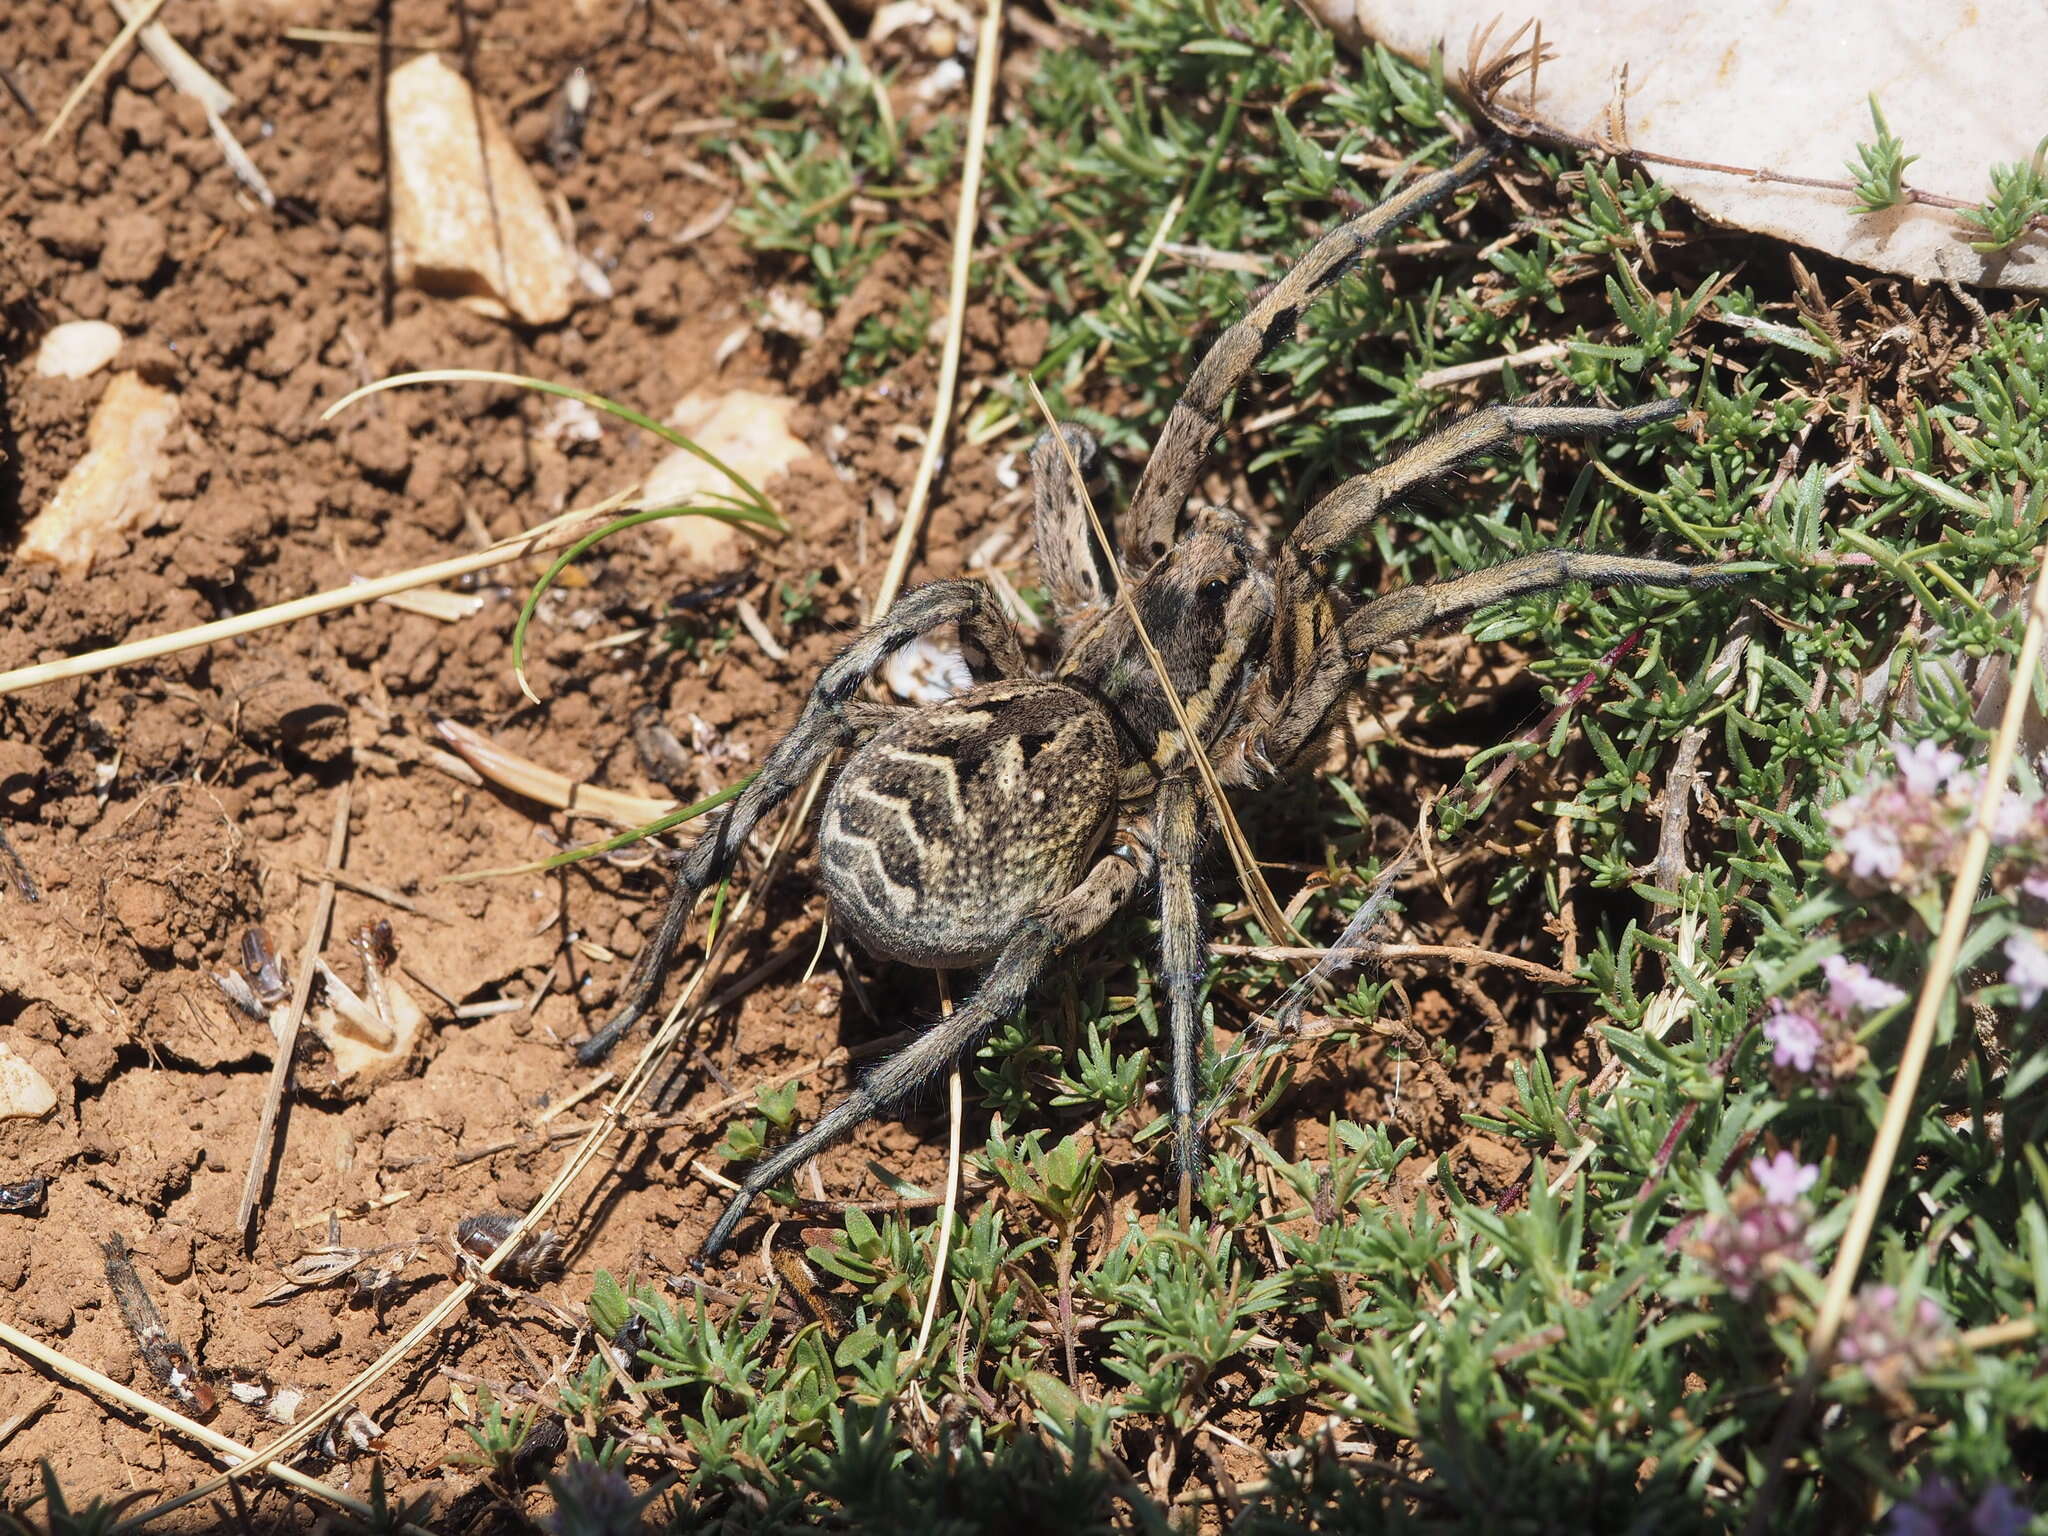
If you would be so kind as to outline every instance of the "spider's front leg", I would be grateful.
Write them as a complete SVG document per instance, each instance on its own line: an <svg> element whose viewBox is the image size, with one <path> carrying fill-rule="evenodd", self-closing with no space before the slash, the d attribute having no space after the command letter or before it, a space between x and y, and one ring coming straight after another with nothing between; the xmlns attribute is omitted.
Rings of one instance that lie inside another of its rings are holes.
<svg viewBox="0 0 2048 1536"><path fill-rule="evenodd" d="M628 981L625 1001L611 1019L577 1050L579 1064L599 1062L634 1023L658 1000L691 910L701 892L730 871L738 852L763 816L793 793L819 764L855 736L854 697L867 678L894 652L931 629L957 622L964 639L980 650L1002 676L1021 676L1026 669L1021 650L989 590L976 580L935 582L909 592L830 663L820 675L794 727L771 752L740 797L708 818L703 832L677 862L660 927L643 954L638 973Z"/></svg>
<svg viewBox="0 0 2048 1536"><path fill-rule="evenodd" d="M1492 405L1465 416L1383 466L1342 483L1311 510L1291 534L1277 563L1279 614L1275 624L1272 671L1252 709L1261 724L1247 754L1257 772L1283 770L1312 747L1372 651L1441 623L1463 619L1482 606L1580 581L1609 586L1650 586L1698 590L1732 580L1722 567L1570 549L1539 551L1485 569L1390 593L1354 607L1325 589L1322 562L1352 539L1393 499L1475 457L1498 449L1523 434L1545 437L1607 435L1675 417L1685 409L1682 400L1666 399L1624 409L1581 406Z"/></svg>
<svg viewBox="0 0 2048 1536"><path fill-rule="evenodd" d="M707 1237L698 1259L700 1265L721 1252L754 1199L858 1126L919 1089L1021 1006L1053 956L1100 929L1135 891L1141 874L1129 858L1114 852L1098 860L1077 886L1027 918L1010 937L976 989L954 1013L937 1021L903 1049L873 1070L857 1088L809 1129L755 1164Z"/></svg>
<svg viewBox="0 0 2048 1536"><path fill-rule="evenodd" d="M1125 562L1134 572L1149 567L1172 545L1187 501L1201 476L1212 441L1222 424L1227 400L1267 355L1291 335L1303 312L1370 256L1378 242L1478 177L1498 152L1495 143L1485 141L1466 150L1450 167L1420 177L1368 211L1329 230L1223 334L1205 354L1170 413L1134 491L1121 525L1120 541Z"/></svg>

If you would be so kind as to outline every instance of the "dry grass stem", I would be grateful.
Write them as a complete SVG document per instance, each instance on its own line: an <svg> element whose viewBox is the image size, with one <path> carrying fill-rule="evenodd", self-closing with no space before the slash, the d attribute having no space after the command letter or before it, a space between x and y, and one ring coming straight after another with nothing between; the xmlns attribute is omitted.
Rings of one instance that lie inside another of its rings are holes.
<svg viewBox="0 0 2048 1536"><path fill-rule="evenodd" d="M320 880L289 1003L275 1033L273 1064L255 1135L234 1229L246 1244L253 1244L255 1219L272 1158L278 1117L289 1085L298 1040L334 904L336 884L332 879ZM345 854L352 786L345 780L339 789L325 864L338 868Z"/></svg>
<svg viewBox="0 0 2048 1536"><path fill-rule="evenodd" d="M626 827L640 826L677 810L679 802L634 795L578 781L511 752L487 736L450 719L436 719L434 727L451 749L485 780L540 805Z"/></svg>
<svg viewBox="0 0 2048 1536"><path fill-rule="evenodd" d="M930 493L949 432L964 331L974 237L993 95L1000 59L1004 0L988 0L977 45L968 134L954 228L946 325L931 421L891 553L869 616L878 619L892 605L903 586L928 509Z"/></svg>
<svg viewBox="0 0 2048 1536"><path fill-rule="evenodd" d="M348 609L400 592L437 583L563 547L615 517L615 506L578 509L479 551L368 581L359 582L217 621L52 662L40 663L0 674L0 697L36 686L145 662L327 613Z"/></svg>
<svg viewBox="0 0 2048 1536"><path fill-rule="evenodd" d="M69 1382L174 1430L232 1462L244 1462L255 1453L248 1447L146 1397L46 1345L6 1323L0 1321L0 1342ZM289 1466L271 1466L266 1470L295 1489L363 1518L373 1514L370 1506ZM397 1528L411 1536L434 1536L409 1522ZM134 1529L141 1521L129 1521L118 1529Z"/></svg>
<svg viewBox="0 0 2048 1536"><path fill-rule="evenodd" d="M120 31L65 100L56 116L36 141L35 149L39 152L47 148L64 127L75 110L125 52L141 31L153 21L166 0L145 0L144 4L130 16Z"/></svg>
<svg viewBox="0 0 2048 1536"><path fill-rule="evenodd" d="M921 1363L932 1334L936 1315L944 1289L961 1182L962 1160L961 1124L963 1117L961 1067L956 1058L948 1073L949 1139L947 1175L931 1281L911 1359ZM943 973L938 974L942 1017L950 1017L953 1011L952 1000Z"/></svg>

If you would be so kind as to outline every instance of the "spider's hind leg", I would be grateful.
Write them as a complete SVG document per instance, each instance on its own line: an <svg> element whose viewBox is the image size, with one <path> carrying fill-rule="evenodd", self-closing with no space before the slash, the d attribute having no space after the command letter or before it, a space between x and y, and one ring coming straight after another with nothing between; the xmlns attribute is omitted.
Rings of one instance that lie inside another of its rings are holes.
<svg viewBox="0 0 2048 1536"><path fill-rule="evenodd" d="M1554 590L1578 580L1600 586L1644 586L1697 590L1722 585L1733 579L1721 566L1562 549L1533 552L1487 568L1395 591L1362 606L1344 622L1345 649L1359 659L1383 645L1447 621L1464 619L1477 609L1523 595Z"/></svg>
<svg viewBox="0 0 2048 1536"><path fill-rule="evenodd" d="M755 1164L707 1237L699 1256L700 1264L721 1252L754 1199L862 1123L910 1095L1021 1006L1053 956L1101 928L1135 891L1140 872L1128 858L1112 853L1099 860L1077 886L1019 925L973 992L954 1013L939 1020L871 1072L850 1095L803 1133Z"/></svg>
<svg viewBox="0 0 2048 1536"><path fill-rule="evenodd" d="M585 1066L601 1061L624 1034L658 1000L692 908L701 892L728 872L761 818L795 791L821 762L854 737L854 694L889 655L931 629L950 622L959 623L963 639L976 646L1002 675L1017 676L1026 671L1022 652L988 588L973 580L935 582L904 594L882 619L870 626L821 673L795 725L765 759L759 772L738 799L708 818L703 832L676 864L662 920L626 990L625 1000L610 1020L578 1048L577 1060Z"/></svg>
<svg viewBox="0 0 2048 1536"><path fill-rule="evenodd" d="M1169 1031L1172 1047L1171 1092L1175 1153L1183 1221L1189 1213L1193 1184L1202 1164L1204 1150L1195 1111L1202 1044L1201 987L1208 971L1202 915L1195 888L1195 863L1201 838L1201 798L1192 780L1183 775L1162 780L1153 802L1157 846L1161 937L1161 978L1167 990Z"/></svg>

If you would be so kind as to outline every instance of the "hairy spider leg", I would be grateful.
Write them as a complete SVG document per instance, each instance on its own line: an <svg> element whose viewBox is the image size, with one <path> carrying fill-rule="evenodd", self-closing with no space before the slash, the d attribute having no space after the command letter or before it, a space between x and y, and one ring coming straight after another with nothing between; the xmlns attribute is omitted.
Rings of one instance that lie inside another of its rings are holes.
<svg viewBox="0 0 2048 1536"><path fill-rule="evenodd" d="M1602 585L1644 585L1686 589L1706 588L1728 580L1720 566L1564 550L1531 553L1490 568L1396 591L1353 607L1324 583L1319 566L1399 496L1521 436L1554 437L1613 434L1672 418L1685 409L1682 400L1668 399L1622 409L1585 406L1491 405L1463 417L1381 466L1344 482L1315 505L1286 540L1277 563L1278 610L1270 671L1255 681L1250 713L1265 724L1254 732L1237 779L1283 771L1312 747L1373 649L1496 602L1581 581Z"/></svg>
<svg viewBox="0 0 2048 1536"><path fill-rule="evenodd" d="M1153 821L1157 853L1161 947L1161 977L1167 989L1169 1032L1172 1045L1171 1094L1176 1164L1180 1174L1182 1212L1188 1212L1193 1179L1204 1158L1196 1112L1199 1066L1202 1052L1201 989L1207 973L1204 924L1196 892L1195 872L1204 821L1200 790L1191 777L1179 773L1161 781L1153 799Z"/></svg>
<svg viewBox="0 0 2048 1536"><path fill-rule="evenodd" d="M1379 241L1476 178L1496 155L1498 144L1486 140L1465 152L1450 168L1423 176L1364 213L1329 230L1209 348L1173 408L1134 491L1123 522L1123 555L1132 570L1146 569L1171 546L1186 503L1200 477L1229 397L1269 352L1290 336L1302 312L1366 259Z"/></svg>
<svg viewBox="0 0 2048 1536"><path fill-rule="evenodd" d="M1100 459L1100 445L1093 433L1075 423L1062 423L1040 434L1029 455L1033 497L1033 541L1040 572L1061 627L1066 629L1086 610L1104 605L1113 594L1105 578L1110 556L1094 540L1081 487L1077 486L1054 432L1063 436L1085 481Z"/></svg>
<svg viewBox="0 0 2048 1536"><path fill-rule="evenodd" d="M934 1022L908 1045L873 1069L852 1093L801 1134L756 1162L706 1238L697 1260L699 1265L719 1255L754 1199L855 1128L921 1088L1022 1005L1053 956L1097 932L1130 899L1142 878L1140 869L1123 853L1112 853L1098 860L1073 890L1047 904L1018 927L972 993L955 1012Z"/></svg>
<svg viewBox="0 0 2048 1536"><path fill-rule="evenodd" d="M661 923L643 955L638 975L628 979L625 1002L608 1022L577 1050L577 1060L585 1066L600 1062L632 1025L658 1001L691 910L702 891L727 873L762 817L792 794L821 762L858 735L856 718L871 727L888 716L874 717L853 698L864 682L892 654L926 632L947 623L958 623L963 639L978 648L1001 677L1026 675L1024 656L991 591L977 580L933 582L903 595L883 618L866 628L819 676L795 725L767 757L755 778L737 799L708 818L704 831L677 862Z"/></svg>

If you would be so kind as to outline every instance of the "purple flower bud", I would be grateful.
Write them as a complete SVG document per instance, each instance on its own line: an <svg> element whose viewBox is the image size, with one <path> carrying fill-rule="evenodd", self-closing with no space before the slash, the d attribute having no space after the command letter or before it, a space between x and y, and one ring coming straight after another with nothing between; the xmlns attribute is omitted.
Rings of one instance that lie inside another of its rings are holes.
<svg viewBox="0 0 2048 1536"><path fill-rule="evenodd" d="M1816 1184L1820 1171L1818 1167L1801 1163L1793 1153L1781 1150L1769 1159L1759 1157L1752 1160L1749 1171L1768 1204L1782 1206L1795 1205L1805 1193Z"/></svg>
<svg viewBox="0 0 2048 1536"><path fill-rule="evenodd" d="M1829 999L1838 1014L1846 1016L1853 1010L1877 1011L1903 1001L1906 995L1902 990L1875 976L1864 966L1834 954L1821 963L1829 984Z"/></svg>
<svg viewBox="0 0 2048 1536"><path fill-rule="evenodd" d="M2003 947L2008 961L2007 980L2017 991L2022 1009L2033 1009L2048 990L2048 949L2044 949L2037 934L2029 930L2023 930L2009 938Z"/></svg>

